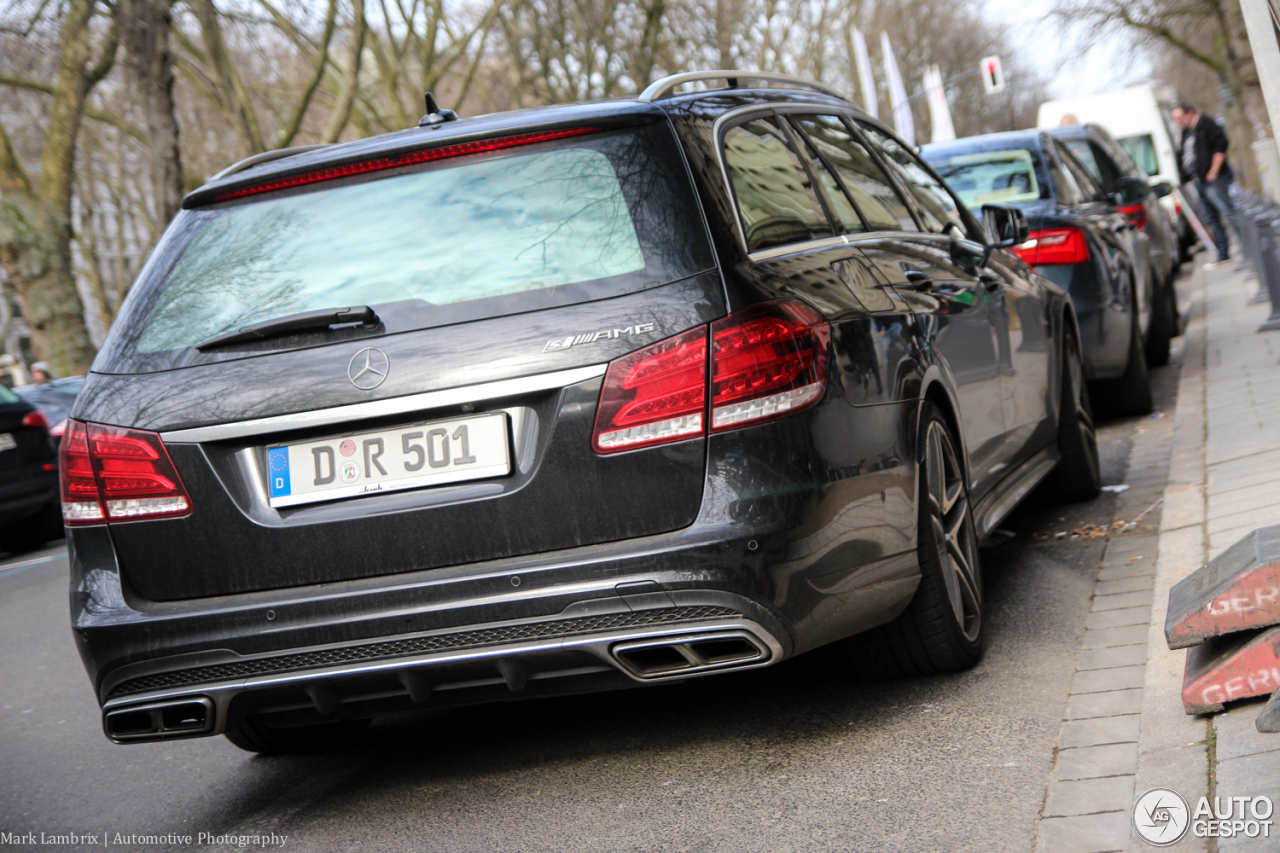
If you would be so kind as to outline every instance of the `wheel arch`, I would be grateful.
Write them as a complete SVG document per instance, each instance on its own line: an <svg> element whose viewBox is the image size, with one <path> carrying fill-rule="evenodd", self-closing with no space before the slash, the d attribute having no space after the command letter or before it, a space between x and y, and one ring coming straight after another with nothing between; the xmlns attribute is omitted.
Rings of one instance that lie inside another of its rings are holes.
<svg viewBox="0 0 1280 853"><path fill-rule="evenodd" d="M940 375L931 376L927 374L925 380L921 396L921 404L926 402L935 404L955 439L958 446L960 459L968 486L971 487L972 481L968 451L968 446L965 436L957 402ZM922 404L914 421L914 447L919 447L923 429Z"/></svg>

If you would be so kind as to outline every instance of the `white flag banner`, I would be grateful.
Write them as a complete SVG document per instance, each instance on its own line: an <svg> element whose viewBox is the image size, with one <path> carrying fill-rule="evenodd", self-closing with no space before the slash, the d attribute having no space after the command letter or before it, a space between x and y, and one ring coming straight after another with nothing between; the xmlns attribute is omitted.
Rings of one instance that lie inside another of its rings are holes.
<svg viewBox="0 0 1280 853"><path fill-rule="evenodd" d="M858 29L854 27L853 34L854 57L861 88L864 111L874 118L878 116L878 99L872 74L872 67L864 34Z"/></svg>
<svg viewBox="0 0 1280 853"><path fill-rule="evenodd" d="M887 33L882 31L881 38L885 69L889 90L895 130L908 146L914 148L916 144L914 123L904 83Z"/></svg>
<svg viewBox="0 0 1280 853"><path fill-rule="evenodd" d="M951 141L956 138L955 129L947 100L941 70L936 66L931 66L926 72L926 79L925 83L930 109L932 132L932 142L936 143Z"/></svg>

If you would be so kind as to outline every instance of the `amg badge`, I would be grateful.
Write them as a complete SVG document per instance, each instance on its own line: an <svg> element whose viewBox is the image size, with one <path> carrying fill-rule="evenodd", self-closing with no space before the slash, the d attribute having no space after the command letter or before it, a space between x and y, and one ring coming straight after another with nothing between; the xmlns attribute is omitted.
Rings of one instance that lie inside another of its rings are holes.
<svg viewBox="0 0 1280 853"><path fill-rule="evenodd" d="M625 336L648 333L654 331L656 327L654 323L642 323L622 328L608 329L594 332L574 335L549 341L545 346L543 352L548 352L568 349L574 346L595 342L602 339L616 339Z"/></svg>

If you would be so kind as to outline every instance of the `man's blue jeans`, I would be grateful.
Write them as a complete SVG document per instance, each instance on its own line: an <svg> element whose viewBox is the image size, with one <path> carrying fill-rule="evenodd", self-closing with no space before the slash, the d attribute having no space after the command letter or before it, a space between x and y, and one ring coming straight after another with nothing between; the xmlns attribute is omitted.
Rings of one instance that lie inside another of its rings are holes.
<svg viewBox="0 0 1280 853"><path fill-rule="evenodd" d="M1218 260L1226 260L1229 256L1229 241L1224 222L1229 220L1232 228L1238 236L1240 232L1235 209L1230 195L1231 177L1223 175L1211 182L1197 179L1196 186L1202 202L1202 208L1214 242L1218 252Z"/></svg>

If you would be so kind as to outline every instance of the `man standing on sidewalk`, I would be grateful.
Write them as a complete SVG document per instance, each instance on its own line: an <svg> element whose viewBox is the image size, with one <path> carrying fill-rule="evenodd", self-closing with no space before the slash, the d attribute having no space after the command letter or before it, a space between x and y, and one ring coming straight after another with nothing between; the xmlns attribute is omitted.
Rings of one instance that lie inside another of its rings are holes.
<svg viewBox="0 0 1280 853"><path fill-rule="evenodd" d="M1201 115L1187 103L1178 103L1171 111L1171 118L1183 129L1180 147L1180 164L1184 180L1194 180L1218 254L1217 261L1205 266L1211 268L1226 264L1229 258L1229 239L1224 220L1229 220L1233 229L1239 235L1236 213L1230 194L1232 171L1225 157L1229 142L1223 129L1210 117Z"/></svg>

